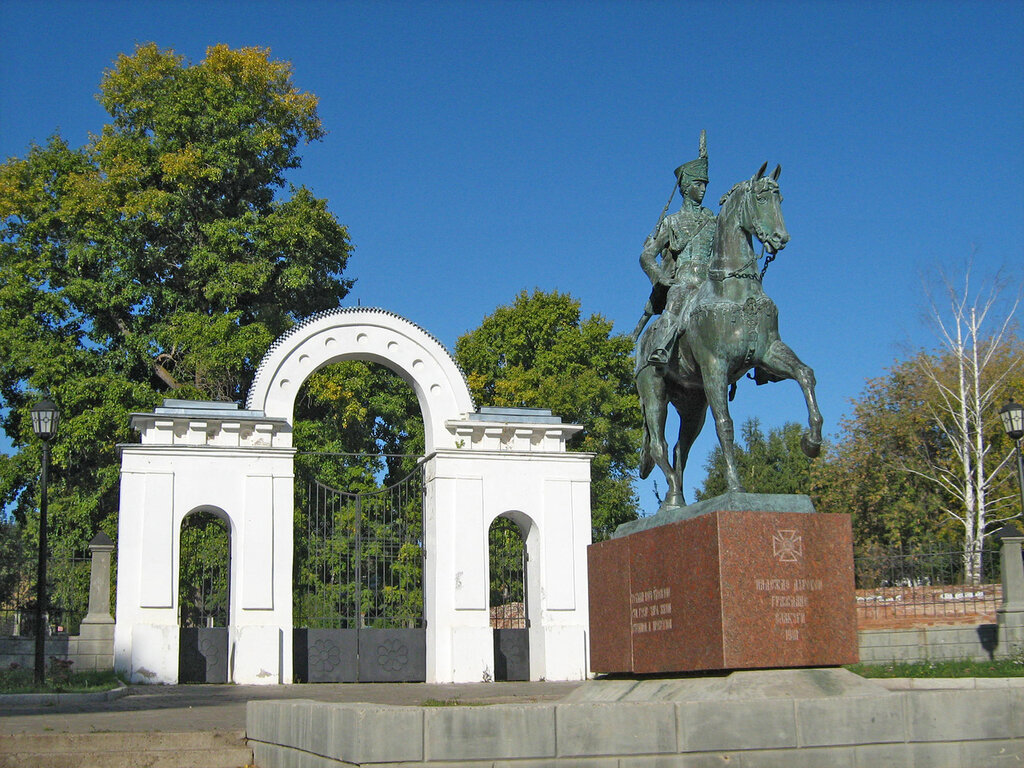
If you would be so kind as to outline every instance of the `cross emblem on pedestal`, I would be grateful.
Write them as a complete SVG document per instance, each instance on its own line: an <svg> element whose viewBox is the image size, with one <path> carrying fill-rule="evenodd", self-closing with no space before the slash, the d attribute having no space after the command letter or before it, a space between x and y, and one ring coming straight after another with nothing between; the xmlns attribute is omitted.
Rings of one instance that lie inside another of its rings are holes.
<svg viewBox="0 0 1024 768"><path fill-rule="evenodd" d="M797 562L803 557L802 536L795 530L777 530L773 537L773 551L774 555L781 562Z"/></svg>

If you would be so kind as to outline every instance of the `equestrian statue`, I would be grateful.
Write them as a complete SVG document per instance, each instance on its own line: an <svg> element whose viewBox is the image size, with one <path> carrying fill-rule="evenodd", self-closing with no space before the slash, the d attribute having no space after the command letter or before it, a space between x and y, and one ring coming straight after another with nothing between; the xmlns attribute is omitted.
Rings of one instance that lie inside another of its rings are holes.
<svg viewBox="0 0 1024 768"><path fill-rule="evenodd" d="M699 158L675 169L676 185L684 199L680 212L666 216L671 197L640 255L641 266L652 282L652 292L634 334L637 343L635 376L643 417L640 477L647 478L656 464L666 476L667 490L659 512L686 506L681 481L690 449L700 432L710 406L726 467L728 491L743 492L735 458L734 429L728 406L739 379L752 370L756 384L795 379L803 389L810 425L801 438L802 451L812 459L820 454L822 419L816 400L814 374L779 337L777 307L762 289L764 270L789 240L781 211L780 166L766 177L767 162L749 179L740 182L721 198L718 217L701 205L708 180L705 133L701 133ZM680 415L679 435L671 459L664 431L670 402ZM768 255L760 272L752 241L755 236Z"/></svg>

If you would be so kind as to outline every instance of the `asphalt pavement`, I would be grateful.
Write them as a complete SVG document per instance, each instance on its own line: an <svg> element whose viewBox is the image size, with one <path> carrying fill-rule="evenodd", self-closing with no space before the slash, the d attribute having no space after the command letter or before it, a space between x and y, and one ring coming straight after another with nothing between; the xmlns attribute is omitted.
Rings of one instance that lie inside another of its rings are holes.
<svg viewBox="0 0 1024 768"><path fill-rule="evenodd" d="M582 682L498 682L458 684L400 683L303 684L270 686L222 685L128 686L127 694L107 702L64 696L59 701L26 703L26 697L0 697L0 734L29 733L171 732L244 730L246 705L249 700L307 699L330 702L360 702L396 705L419 705L431 701L455 701L468 704L551 701L560 699L580 686Z"/></svg>

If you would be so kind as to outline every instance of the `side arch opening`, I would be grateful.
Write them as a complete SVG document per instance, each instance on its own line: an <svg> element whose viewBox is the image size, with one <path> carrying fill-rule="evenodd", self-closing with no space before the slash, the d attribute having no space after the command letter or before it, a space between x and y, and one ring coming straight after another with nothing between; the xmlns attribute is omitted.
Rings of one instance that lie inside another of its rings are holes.
<svg viewBox="0 0 1024 768"><path fill-rule="evenodd" d="M201 508L188 513L182 520L179 531L178 605L179 645L178 680L182 683L226 683L229 679L229 626L231 619L231 533L229 520L221 510Z"/></svg>
<svg viewBox="0 0 1024 768"><path fill-rule="evenodd" d="M529 552L535 526L527 516L517 513L507 513L494 518L488 530L489 593L489 615L494 647L494 680L499 681L525 681L530 679L530 661L531 591L529 587Z"/></svg>

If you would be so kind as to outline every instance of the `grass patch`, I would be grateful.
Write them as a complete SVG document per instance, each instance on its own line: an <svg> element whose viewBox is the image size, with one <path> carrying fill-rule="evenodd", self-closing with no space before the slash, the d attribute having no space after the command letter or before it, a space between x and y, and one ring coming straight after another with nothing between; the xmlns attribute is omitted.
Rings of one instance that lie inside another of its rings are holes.
<svg viewBox="0 0 1024 768"><path fill-rule="evenodd" d="M441 699L428 698L424 700L419 705L423 707L444 707L487 706L487 702L463 702L457 698Z"/></svg>
<svg viewBox="0 0 1024 768"><path fill-rule="evenodd" d="M121 682L114 671L71 672L60 665L51 663L47 671L43 686L36 686L34 682L34 669L12 664L8 669L0 669L0 694L55 693L87 693L109 691L119 686Z"/></svg>
<svg viewBox="0 0 1024 768"><path fill-rule="evenodd" d="M872 664L860 663L846 666L845 668L865 678L950 678L983 677L1024 677L1024 657L1018 656L1008 659L980 662L966 660L906 663Z"/></svg>

